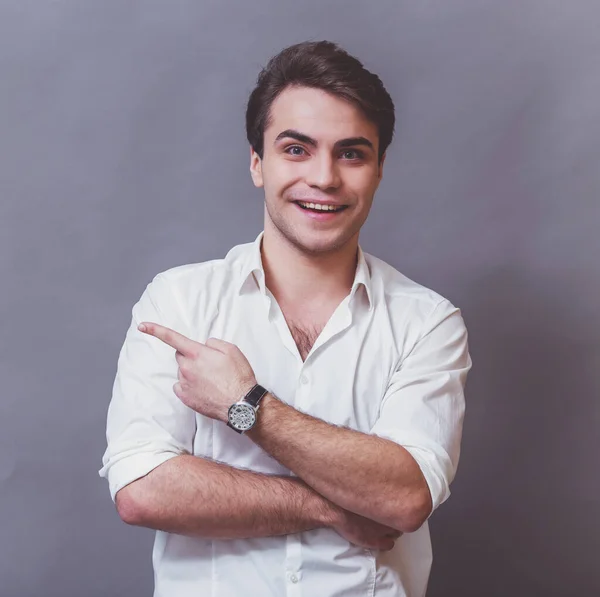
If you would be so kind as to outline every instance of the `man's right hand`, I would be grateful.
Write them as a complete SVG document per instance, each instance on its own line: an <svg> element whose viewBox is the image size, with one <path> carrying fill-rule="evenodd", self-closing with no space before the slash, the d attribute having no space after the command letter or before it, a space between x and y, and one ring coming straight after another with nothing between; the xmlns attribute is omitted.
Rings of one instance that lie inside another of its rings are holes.
<svg viewBox="0 0 600 597"><path fill-rule="evenodd" d="M394 546L396 541L403 533L395 529L348 511L340 509L339 515L331 526L335 530L342 536L352 543L359 546L371 549L386 551L391 550Z"/></svg>

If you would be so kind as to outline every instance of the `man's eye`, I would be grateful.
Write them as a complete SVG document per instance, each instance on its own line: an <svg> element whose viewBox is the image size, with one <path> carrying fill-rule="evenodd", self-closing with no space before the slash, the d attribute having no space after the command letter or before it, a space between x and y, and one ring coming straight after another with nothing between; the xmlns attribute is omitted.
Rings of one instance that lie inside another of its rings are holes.
<svg viewBox="0 0 600 597"><path fill-rule="evenodd" d="M343 157L344 155L344 159L348 159L350 160L355 159L359 159L363 157L363 155L360 151L356 150L345 150L342 154ZM348 157L348 154L350 154L350 157Z"/></svg>
<svg viewBox="0 0 600 597"><path fill-rule="evenodd" d="M285 149L285 152L293 156L299 156L303 155L304 151L305 150L301 147L296 145L292 145ZM296 151L293 150L298 150Z"/></svg>

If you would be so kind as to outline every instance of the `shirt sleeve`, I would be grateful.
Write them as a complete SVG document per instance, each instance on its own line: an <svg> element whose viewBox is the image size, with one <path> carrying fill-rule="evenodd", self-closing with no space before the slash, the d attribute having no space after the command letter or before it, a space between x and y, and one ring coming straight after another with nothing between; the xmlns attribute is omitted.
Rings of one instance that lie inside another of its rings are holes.
<svg viewBox="0 0 600 597"><path fill-rule="evenodd" d="M452 305L448 300L443 299L434 308L419 339L410 352L395 370L383 398L379 416L370 433L398 443L411 454L421 469L430 490L433 506L429 516L451 495L449 487L455 475L459 459L465 406L464 391L467 375L472 365L468 349L468 336L460 310Z"/></svg>
<svg viewBox="0 0 600 597"><path fill-rule="evenodd" d="M158 274L148 285L137 303L133 306L131 323L119 354L111 401L108 408L106 433L107 446L98 475L108 479L111 496L114 502L116 494L121 488L142 477L161 464L176 456L193 451L193 440L196 428L195 412L180 401L173 391L173 386L178 380L178 366L173 348L154 337L139 331L136 327L143 321L155 322L185 334L185 327L179 315L178 304L163 274Z"/></svg>

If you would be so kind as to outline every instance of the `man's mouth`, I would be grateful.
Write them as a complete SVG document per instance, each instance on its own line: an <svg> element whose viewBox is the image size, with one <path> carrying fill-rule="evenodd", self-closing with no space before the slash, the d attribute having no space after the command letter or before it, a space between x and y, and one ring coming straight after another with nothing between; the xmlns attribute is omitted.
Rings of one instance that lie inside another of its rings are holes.
<svg viewBox="0 0 600 597"><path fill-rule="evenodd" d="M318 213L333 213L342 211L348 207L347 205L329 205L317 204L309 202L301 201L295 201L296 204L304 210L313 212Z"/></svg>

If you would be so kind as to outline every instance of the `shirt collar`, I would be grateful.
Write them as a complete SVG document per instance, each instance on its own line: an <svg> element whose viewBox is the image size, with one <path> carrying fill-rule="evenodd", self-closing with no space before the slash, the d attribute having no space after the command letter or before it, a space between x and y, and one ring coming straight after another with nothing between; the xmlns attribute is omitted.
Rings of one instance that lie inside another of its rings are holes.
<svg viewBox="0 0 600 597"><path fill-rule="evenodd" d="M261 255L261 245L264 234L264 229L251 244L246 258L243 262L239 280L238 295L245 288L252 274L262 293L266 295L265 275ZM353 300L360 285L364 287L370 311L374 308L370 272L363 250L359 244L358 249L358 260L354 280L350 294L350 304Z"/></svg>

